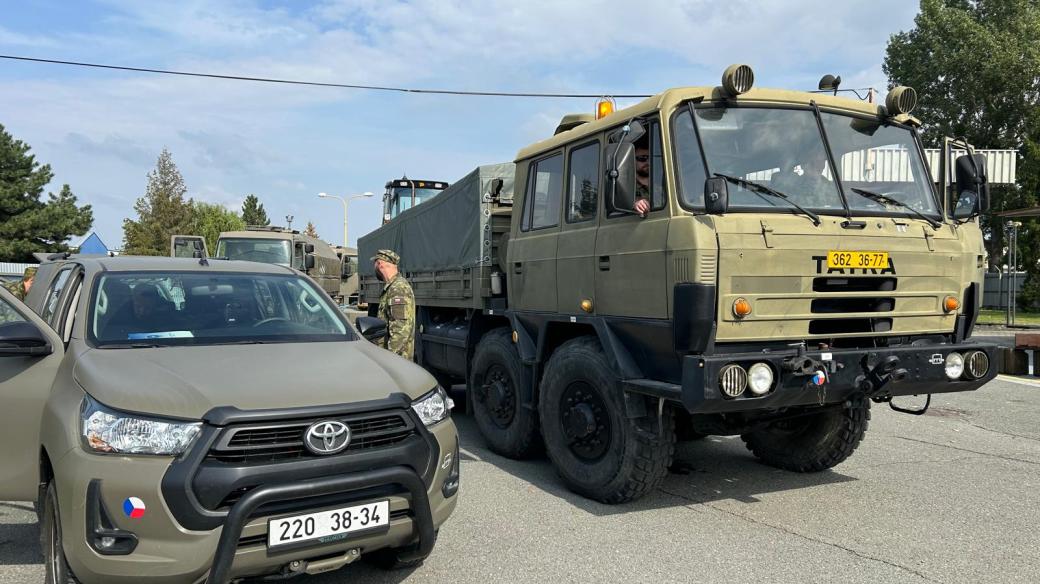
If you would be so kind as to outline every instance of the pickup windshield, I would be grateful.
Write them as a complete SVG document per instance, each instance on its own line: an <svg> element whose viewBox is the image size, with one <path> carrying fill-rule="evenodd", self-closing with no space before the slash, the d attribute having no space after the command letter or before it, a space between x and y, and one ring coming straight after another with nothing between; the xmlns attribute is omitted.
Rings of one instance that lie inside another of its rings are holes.
<svg viewBox="0 0 1040 584"><path fill-rule="evenodd" d="M307 279L291 275L173 272L139 272L102 275L91 300L90 339L100 347L125 347L179 345L209 345L222 344L353 340L353 336L336 310Z"/></svg>
<svg viewBox="0 0 1040 584"><path fill-rule="evenodd" d="M811 110L746 107L695 108L699 144L690 111L681 112L676 119L675 137L683 203L688 207L703 208L703 179L716 173L734 176L763 185L787 195L790 201L823 214L845 214L845 208L815 116ZM881 193L924 214L939 217L923 161L910 130L876 121L829 113L821 113L823 123L844 188L857 187ZM729 207L761 210L791 212L791 206L731 182ZM906 216L906 210L847 192L845 197L853 214L863 215L890 212Z"/></svg>
<svg viewBox="0 0 1040 584"><path fill-rule="evenodd" d="M277 264L286 266L290 265L292 253L291 241L278 239L242 238L221 238L217 244L216 257L227 258L233 260L241 260Z"/></svg>

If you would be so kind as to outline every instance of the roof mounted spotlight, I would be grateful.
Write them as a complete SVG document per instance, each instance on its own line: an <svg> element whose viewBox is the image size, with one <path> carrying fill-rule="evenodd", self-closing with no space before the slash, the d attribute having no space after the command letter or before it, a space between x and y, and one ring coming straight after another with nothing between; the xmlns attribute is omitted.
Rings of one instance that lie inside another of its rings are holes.
<svg viewBox="0 0 1040 584"><path fill-rule="evenodd" d="M908 114L917 106L917 93L913 88L905 86L897 86L890 91L886 98L886 107L890 115Z"/></svg>
<svg viewBox="0 0 1040 584"><path fill-rule="evenodd" d="M742 64L735 64L728 67L724 72L722 78L722 84L723 88L729 95L734 96L745 93L752 88L754 81L754 73L750 66Z"/></svg>
<svg viewBox="0 0 1040 584"><path fill-rule="evenodd" d="M835 76L830 74L826 74L819 80L818 89L821 91L833 91L835 96L837 93L842 80L840 76Z"/></svg>

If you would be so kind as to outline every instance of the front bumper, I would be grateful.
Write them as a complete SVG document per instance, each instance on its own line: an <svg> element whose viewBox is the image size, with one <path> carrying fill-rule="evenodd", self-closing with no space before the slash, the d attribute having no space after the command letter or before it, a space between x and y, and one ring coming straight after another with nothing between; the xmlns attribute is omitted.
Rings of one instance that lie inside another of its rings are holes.
<svg viewBox="0 0 1040 584"><path fill-rule="evenodd" d="M970 343L939 344L862 349L839 349L805 352L806 357L825 365L828 370L828 381L820 386L814 385L809 376L794 374L785 370L784 362L797 354L796 350L704 356L688 356L684 358L681 385L675 388L674 397L692 414L738 412L775 409L783 407L843 402L854 393L861 392L877 400L897 396L933 394L976 390L997 375L997 345ZM762 396L754 396L749 391L736 398L725 397L719 388L719 372L726 364L735 363L746 367L759 362L768 363L773 369L776 380L773 390ZM989 359L989 370L981 378L951 380L946 376L944 364L946 355L952 352L967 353L971 351L984 351ZM906 376L900 380L884 376L878 367L894 356L899 360L894 369L906 369Z"/></svg>

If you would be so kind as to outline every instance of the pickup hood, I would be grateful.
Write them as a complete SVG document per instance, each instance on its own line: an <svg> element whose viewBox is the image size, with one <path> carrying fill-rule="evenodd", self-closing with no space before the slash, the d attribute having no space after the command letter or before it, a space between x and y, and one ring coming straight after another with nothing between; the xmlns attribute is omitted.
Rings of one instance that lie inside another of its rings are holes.
<svg viewBox="0 0 1040 584"><path fill-rule="evenodd" d="M123 411L187 419L201 419L210 409L221 406L232 406L242 410L257 410L340 404L385 398L394 393L405 393L414 399L433 388L436 382L425 370L406 360L364 341L349 342L283 343L256 345L182 346L127 349L91 349L79 355L72 375L86 392L104 405Z"/></svg>

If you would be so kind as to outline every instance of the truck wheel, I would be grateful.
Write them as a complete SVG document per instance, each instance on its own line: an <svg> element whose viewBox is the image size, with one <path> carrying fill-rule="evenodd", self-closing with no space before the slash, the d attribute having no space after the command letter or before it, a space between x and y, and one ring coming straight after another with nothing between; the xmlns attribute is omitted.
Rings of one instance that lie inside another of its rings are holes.
<svg viewBox="0 0 1040 584"><path fill-rule="evenodd" d="M533 457L542 450L537 413L534 409L524 407L521 398L521 388L529 382L512 339L510 328L503 327L489 332L480 339L472 363L469 386L472 397L473 416L481 433L491 450L503 456L516 459Z"/></svg>
<svg viewBox="0 0 1040 584"><path fill-rule="evenodd" d="M666 475L675 447L674 411L665 408L659 423L655 414L648 425L626 415L625 398L616 377L597 339L593 337L581 337L566 342L554 352L547 365L540 391L539 409L542 429L548 454L559 474L573 491L611 505L635 500L655 488Z"/></svg>
<svg viewBox="0 0 1040 584"><path fill-rule="evenodd" d="M43 502L41 528L41 545L45 566L45 584L79 584L78 580L74 575L69 567L63 549L62 540L62 532L56 490L53 480L48 484Z"/></svg>
<svg viewBox="0 0 1040 584"><path fill-rule="evenodd" d="M367 560L372 564L379 568L386 570L399 570L416 568L422 565L429 556L429 554L423 557L404 560L402 556L418 549L418 543L407 546L396 548L384 548L363 556ZM437 532L435 532L435 544L436 542Z"/></svg>
<svg viewBox="0 0 1040 584"><path fill-rule="evenodd" d="M767 464L779 468L797 472L812 472L825 470L842 462L850 456L861 442L867 429L870 417L870 401L861 394L846 401L842 407L829 409L806 416L774 422L762 428L741 436L747 447L754 455Z"/></svg>

